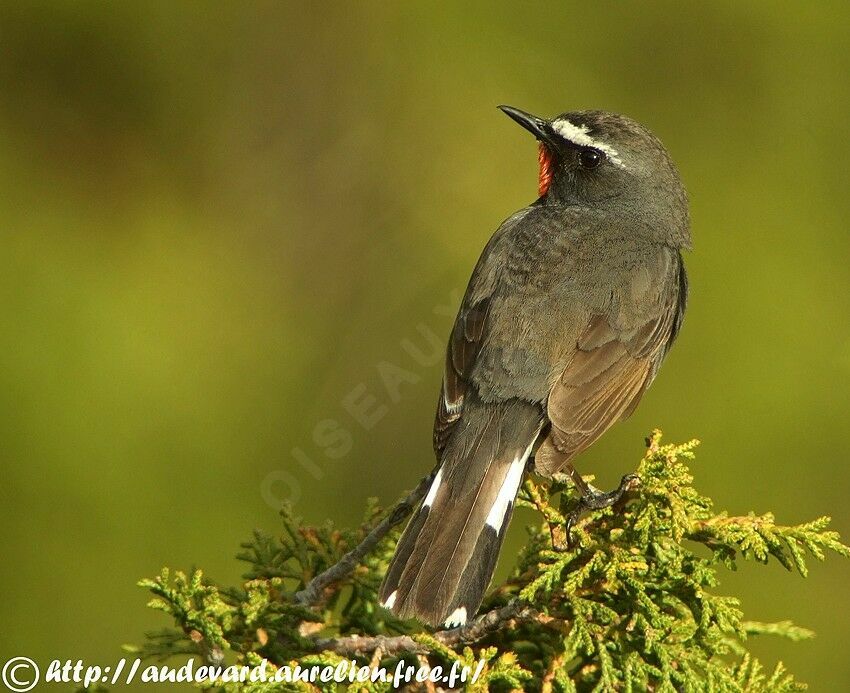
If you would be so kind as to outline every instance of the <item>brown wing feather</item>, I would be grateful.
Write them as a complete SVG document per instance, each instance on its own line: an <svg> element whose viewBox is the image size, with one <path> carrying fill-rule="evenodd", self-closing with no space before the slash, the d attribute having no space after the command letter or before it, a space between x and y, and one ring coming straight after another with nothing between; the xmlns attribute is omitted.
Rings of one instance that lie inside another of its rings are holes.
<svg viewBox="0 0 850 693"><path fill-rule="evenodd" d="M681 320L683 301L679 294L682 289L679 279L669 282L667 291L661 292L658 309L653 317L629 330L616 329L605 316L594 316L578 340L574 354L561 376L550 391L547 407L551 426L549 435L535 455L535 467L540 474L549 475L562 469L566 463L597 440L611 425L631 414L657 371Z"/></svg>
<svg viewBox="0 0 850 693"><path fill-rule="evenodd" d="M460 418L468 385L468 380L481 346L490 305L490 298L486 297L466 309L462 307L456 320L448 345L444 375L434 426L434 449L437 457L441 458L444 448L454 426Z"/></svg>

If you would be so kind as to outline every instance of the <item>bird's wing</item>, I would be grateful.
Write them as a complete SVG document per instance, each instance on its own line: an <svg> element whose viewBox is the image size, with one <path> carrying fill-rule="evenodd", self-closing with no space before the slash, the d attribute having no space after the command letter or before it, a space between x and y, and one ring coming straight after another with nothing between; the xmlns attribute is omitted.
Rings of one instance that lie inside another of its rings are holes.
<svg viewBox="0 0 850 693"><path fill-rule="evenodd" d="M551 389L547 404L548 416L552 425L549 435L535 455L535 469L546 476L561 470L570 459L591 445L614 423L630 415L654 377L660 364L680 329L687 296L687 281L681 257L671 250L669 269L658 278L640 318L625 326L618 326L610 316L596 315L592 317L578 339L573 354L562 374Z"/></svg>
<svg viewBox="0 0 850 693"><path fill-rule="evenodd" d="M540 212L538 208L525 208L506 220L495 233L486 246L472 274L448 343L443 381L434 424L433 443L436 455L439 460L453 429L462 416L465 396L469 387L471 375L488 330L490 309L494 293L498 290L499 275L502 270L500 248L501 244L508 239L513 229L531 212Z"/></svg>
<svg viewBox="0 0 850 693"><path fill-rule="evenodd" d="M481 345L490 305L490 296L484 296L474 303L462 306L458 315L448 343L444 375L434 426L434 448L438 458L440 458L451 431L461 416L465 397L469 383L469 378Z"/></svg>

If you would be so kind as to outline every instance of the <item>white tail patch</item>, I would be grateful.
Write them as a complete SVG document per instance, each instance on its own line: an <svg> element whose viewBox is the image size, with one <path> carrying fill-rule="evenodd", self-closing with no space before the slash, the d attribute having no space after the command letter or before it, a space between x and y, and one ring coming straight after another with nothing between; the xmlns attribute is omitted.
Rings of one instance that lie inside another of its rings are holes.
<svg viewBox="0 0 850 693"><path fill-rule="evenodd" d="M463 395L459 396L455 402L449 402L446 394L444 390L443 397L443 401L446 411L449 415L453 415L457 414L460 410L463 404Z"/></svg>
<svg viewBox="0 0 850 693"><path fill-rule="evenodd" d="M467 612L466 607L462 606L454 610L445 621L444 626L447 628L452 628L459 627L465 624L467 620Z"/></svg>
<svg viewBox="0 0 850 693"><path fill-rule="evenodd" d="M396 600L398 591L394 590L387 598L387 599L379 605L387 609L391 609L394 605Z"/></svg>
<svg viewBox="0 0 850 693"><path fill-rule="evenodd" d="M527 460L531 452L536 437L521 456L514 459L499 491L498 495L491 508L486 519L486 524L493 528L497 533L501 530L509 505L514 501L520 485Z"/></svg>
<svg viewBox="0 0 850 693"><path fill-rule="evenodd" d="M442 466L438 471L431 485L423 503L423 507L429 507L433 504L441 482Z"/></svg>
<svg viewBox="0 0 850 693"><path fill-rule="evenodd" d="M566 139L571 142L579 146L587 146L595 148L604 153L612 163L621 168L626 168L619 156L617 151L609 145L603 142L596 140L589 135L589 128L583 125L576 125L565 119L558 119L551 123L553 129Z"/></svg>

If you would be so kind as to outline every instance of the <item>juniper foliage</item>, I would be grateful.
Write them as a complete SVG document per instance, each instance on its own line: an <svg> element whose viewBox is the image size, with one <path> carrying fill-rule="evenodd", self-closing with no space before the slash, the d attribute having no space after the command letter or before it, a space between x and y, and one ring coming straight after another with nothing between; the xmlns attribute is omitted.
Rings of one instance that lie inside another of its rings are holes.
<svg viewBox="0 0 850 693"><path fill-rule="evenodd" d="M361 541L383 514L373 501L368 504L362 525L356 529L303 526L289 509L282 511L282 535L275 537L256 532L237 557L249 565L243 585L224 589L206 580L200 570L189 575L167 571L138 583L155 595L149 605L170 615L175 626L149 635L140 653L156 657L195 654L208 661L252 665L268 659L269 667L331 665L354 658L362 664L393 666L399 656L434 665L487 663L470 691L713 691L735 693L781 693L805 689L780 663L767 670L746 648L750 637L766 635L802 640L813 634L788 622L764 623L745 620L738 599L716 593L719 572L741 558L767 564L772 559L805 578L808 558L823 560L827 552L850 556L826 516L794 527L777 524L772 514L732 516L714 511L712 501L695 490L688 463L698 442L664 446L656 430L636 471L643 482L617 507L595 512L578 522L570 548L566 547L565 520L577 500L573 489L560 481L527 480L517 502L540 511L541 524L528 528L528 540L509 578L490 592L481 612L515 605L506 622L476 642L448 646L441 633L431 633L414 622L400 621L376 604L376 592L400 531L391 531L348 577L324 589L320 602L311 608L298 603L294 595ZM221 684L217 690L339 690L331 684ZM357 633L367 650L340 654L340 639ZM387 691L390 683L359 683L357 690Z"/></svg>

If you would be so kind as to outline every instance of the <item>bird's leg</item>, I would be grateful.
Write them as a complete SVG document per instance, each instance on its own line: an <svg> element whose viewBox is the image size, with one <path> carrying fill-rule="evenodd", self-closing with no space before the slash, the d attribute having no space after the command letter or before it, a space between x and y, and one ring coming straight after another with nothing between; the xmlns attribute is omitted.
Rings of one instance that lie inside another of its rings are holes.
<svg viewBox="0 0 850 693"><path fill-rule="evenodd" d="M568 516L566 526L567 545L571 548L574 544L572 537L572 529L583 513L589 510L597 510L609 507L618 502L626 492L632 488L634 484L639 483L640 479L636 474L628 474L623 476L618 487L612 491L604 492L597 489L585 481L569 461L564 469L567 475L582 495L577 506Z"/></svg>

